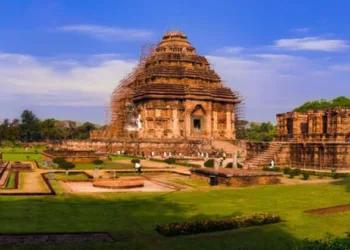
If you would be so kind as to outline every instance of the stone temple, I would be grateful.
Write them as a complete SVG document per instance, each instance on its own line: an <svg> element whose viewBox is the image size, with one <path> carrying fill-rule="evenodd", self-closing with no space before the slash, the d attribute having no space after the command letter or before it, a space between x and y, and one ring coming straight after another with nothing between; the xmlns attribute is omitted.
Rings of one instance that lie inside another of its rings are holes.
<svg viewBox="0 0 350 250"><path fill-rule="evenodd" d="M335 168L340 170L344 169L348 170L350 166L350 109L343 107L333 107L325 109L313 110L312 109L305 112L289 112L276 115L277 125L277 137L275 141L270 143L261 143L247 142L247 162L253 165L260 166L267 166L270 160L274 159L277 166L282 167L290 167L305 168L321 170L329 170Z"/></svg>
<svg viewBox="0 0 350 250"><path fill-rule="evenodd" d="M235 125L237 121L237 106L241 101L238 93L225 86L217 73L213 70L205 57L197 54L196 50L190 43L184 33L177 31L173 31L165 34L157 46L149 50L148 54L142 56L138 65L131 74L121 81L112 94L110 109L110 122L105 130L96 130L91 132L90 140L85 142L70 142L71 146L101 150L112 151L122 150L137 153L147 153L154 152L158 154L164 152L181 153L187 155L197 152L211 151L211 140L222 141L235 141Z"/></svg>

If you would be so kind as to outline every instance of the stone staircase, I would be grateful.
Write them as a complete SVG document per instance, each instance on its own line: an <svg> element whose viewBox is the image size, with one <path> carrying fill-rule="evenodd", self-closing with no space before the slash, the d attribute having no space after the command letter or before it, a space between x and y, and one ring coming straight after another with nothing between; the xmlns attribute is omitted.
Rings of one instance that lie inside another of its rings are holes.
<svg viewBox="0 0 350 250"><path fill-rule="evenodd" d="M263 167L269 166L271 161L274 157L281 149L283 144L275 142L271 142L269 148L264 151L261 153L250 159L245 161L244 166L246 167L250 166L250 168Z"/></svg>

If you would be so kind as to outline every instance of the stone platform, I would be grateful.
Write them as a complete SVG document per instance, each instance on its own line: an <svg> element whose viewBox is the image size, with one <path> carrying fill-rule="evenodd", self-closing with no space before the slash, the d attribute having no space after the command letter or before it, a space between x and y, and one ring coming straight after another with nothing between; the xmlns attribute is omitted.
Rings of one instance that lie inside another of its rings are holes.
<svg viewBox="0 0 350 250"><path fill-rule="evenodd" d="M196 169L194 167L191 171L191 178L201 180L210 181L211 176L215 176L218 180L218 184L225 184L231 186L247 186L259 184L277 184L281 183L281 179L282 175L281 173L261 171L255 171L240 169L232 169L222 168L217 170L210 168L200 168Z"/></svg>
<svg viewBox="0 0 350 250"><path fill-rule="evenodd" d="M121 177L121 178L110 180L111 179L103 180L97 180L93 181L92 185L95 187L103 188L120 189L138 188L144 186L144 178L142 177Z"/></svg>

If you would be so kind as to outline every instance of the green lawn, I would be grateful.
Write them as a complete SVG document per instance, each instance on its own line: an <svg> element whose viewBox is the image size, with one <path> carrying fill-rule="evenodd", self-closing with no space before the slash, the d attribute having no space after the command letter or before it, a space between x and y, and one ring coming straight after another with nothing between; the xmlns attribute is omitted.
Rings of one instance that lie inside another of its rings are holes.
<svg viewBox="0 0 350 250"><path fill-rule="evenodd" d="M103 165L100 165L98 166L101 169L123 169L134 168L133 164L130 161L130 164L121 163L110 161L105 161ZM92 163L76 163L76 168L74 169L94 169L98 167Z"/></svg>
<svg viewBox="0 0 350 250"><path fill-rule="evenodd" d="M4 153L14 153L12 152L21 153L40 153L46 148L42 147L36 147L30 148L28 147L27 149L23 147L1 147L1 151Z"/></svg>
<svg viewBox="0 0 350 250"><path fill-rule="evenodd" d="M55 173L55 180L59 180L74 181L85 181L89 179L88 175L85 175L87 174L80 172L82 173L76 172L69 172L67 176L66 173Z"/></svg>
<svg viewBox="0 0 350 250"><path fill-rule="evenodd" d="M305 210L350 203L350 180L340 181L336 184L288 185L271 185L241 188L216 188L197 191L186 191L163 193L121 193L115 194L73 195L66 194L53 197L16 197L0 196L0 202L2 209L0 215L1 226L0 233L100 231L109 231L118 239L119 243L109 244L99 244L42 246L30 245L19 248L21 249L157 249L173 249L177 250L198 249L291 249L303 238L322 238L327 231L344 238L346 232L350 230L350 211L324 216L317 216L304 213ZM284 222L278 224L221 232L189 236L183 236L168 238L161 236L154 231L154 224L159 223L165 223L176 220L191 220L207 218L221 218L244 214L250 214L256 212L276 212L280 214ZM4 249L20 249L12 246ZM59 188L56 181L54 187Z"/></svg>
<svg viewBox="0 0 350 250"><path fill-rule="evenodd" d="M6 188L11 188L12 190L15 186L15 172L11 172L9 179L7 183Z"/></svg>
<svg viewBox="0 0 350 250"><path fill-rule="evenodd" d="M44 147L31 148L27 148L17 147L12 147L14 148L8 147L3 147L2 146L1 151L3 154L3 160L8 161L10 160L15 161L25 161L29 159L31 161L37 160L41 160L41 153L44 149ZM28 156L29 158L26 157Z"/></svg>
<svg viewBox="0 0 350 250"><path fill-rule="evenodd" d="M130 160L135 158L139 158L137 157L122 155L110 155L111 159L114 160Z"/></svg>
<svg viewBox="0 0 350 250"><path fill-rule="evenodd" d="M3 160L6 161L28 161L26 160L32 161L36 161L34 160L40 161L41 159L41 154L17 154L7 153L3 153ZM28 159L27 157L28 155Z"/></svg>

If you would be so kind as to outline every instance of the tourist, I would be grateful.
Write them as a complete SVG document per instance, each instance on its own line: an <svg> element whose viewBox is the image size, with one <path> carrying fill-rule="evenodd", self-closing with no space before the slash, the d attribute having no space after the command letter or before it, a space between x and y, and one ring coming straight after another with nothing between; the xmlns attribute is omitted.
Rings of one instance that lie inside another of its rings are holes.
<svg viewBox="0 0 350 250"><path fill-rule="evenodd" d="M271 164L270 168L274 168L274 163L273 159L271 160Z"/></svg>
<svg viewBox="0 0 350 250"><path fill-rule="evenodd" d="M224 161L223 157L220 157L220 167L223 167L223 161Z"/></svg>
<svg viewBox="0 0 350 250"><path fill-rule="evenodd" d="M140 174L141 172L141 167L140 163L136 162L135 165L135 167L138 173Z"/></svg>

